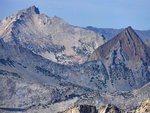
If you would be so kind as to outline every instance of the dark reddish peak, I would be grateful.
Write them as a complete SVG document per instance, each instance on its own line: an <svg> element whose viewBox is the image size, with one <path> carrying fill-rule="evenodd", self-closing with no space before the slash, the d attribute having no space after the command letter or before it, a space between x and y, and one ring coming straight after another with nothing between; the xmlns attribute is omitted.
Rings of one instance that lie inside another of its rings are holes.
<svg viewBox="0 0 150 113"><path fill-rule="evenodd" d="M132 29L133 30L131 26L126 27L128 28L124 28L127 29Z"/></svg>
<svg viewBox="0 0 150 113"><path fill-rule="evenodd" d="M35 6L32 6L26 9L21 10L17 13L20 13L18 14L23 13L36 14L40 14L40 13L39 9Z"/></svg>
<svg viewBox="0 0 150 113"><path fill-rule="evenodd" d="M123 30L123 33L128 32L129 33L133 33L131 32L135 33L131 26L129 26Z"/></svg>
<svg viewBox="0 0 150 113"><path fill-rule="evenodd" d="M120 37L124 38L121 40L125 40L123 41L127 43L127 46L131 46L129 45L133 44L137 46L141 45L145 46L145 45L138 35L136 33L132 28L130 25L129 27L125 28L122 33L121 32L119 37ZM117 37L116 35L115 39Z"/></svg>
<svg viewBox="0 0 150 113"><path fill-rule="evenodd" d="M122 32L129 31L134 31L132 27L131 26L127 26L129 27L124 28Z"/></svg>
<svg viewBox="0 0 150 113"><path fill-rule="evenodd" d="M119 37L128 38L130 39L131 38L136 38L141 39L139 37L132 28L133 27L129 26L122 31L124 32L122 32L118 35L122 35ZM115 39L117 37L116 35Z"/></svg>
<svg viewBox="0 0 150 113"><path fill-rule="evenodd" d="M105 59L110 53L111 51L112 53L112 49L118 50L120 49L125 53L129 60L135 61L136 62L140 60L141 59L146 62L150 64L150 50L143 42L130 26L129 26L116 36L115 37L104 44L96 49L93 53L90 59L91 60Z"/></svg>

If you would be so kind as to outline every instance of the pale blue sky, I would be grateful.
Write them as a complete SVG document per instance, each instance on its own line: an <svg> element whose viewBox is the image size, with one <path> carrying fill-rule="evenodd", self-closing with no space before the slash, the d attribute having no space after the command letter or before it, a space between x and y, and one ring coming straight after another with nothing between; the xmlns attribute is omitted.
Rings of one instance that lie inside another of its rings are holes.
<svg viewBox="0 0 150 113"><path fill-rule="evenodd" d="M138 29L143 30L150 29L150 0L0 0L0 20L4 18L9 15L17 13L19 9L20 10L26 8L33 5L37 6L40 10L41 13L44 13L51 17L55 15L62 18L67 22L73 25L84 27L87 26L91 26L103 28L123 28L128 26L132 26L134 29Z"/></svg>

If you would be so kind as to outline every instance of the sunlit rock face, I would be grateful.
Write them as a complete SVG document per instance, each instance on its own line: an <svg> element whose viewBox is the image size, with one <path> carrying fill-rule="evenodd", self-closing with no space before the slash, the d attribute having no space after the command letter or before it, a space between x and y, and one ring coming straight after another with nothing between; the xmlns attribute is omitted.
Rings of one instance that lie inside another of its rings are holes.
<svg viewBox="0 0 150 113"><path fill-rule="evenodd" d="M34 6L33 6L26 9L20 11L15 15L10 16L4 19L0 22L0 37L6 42L10 44L20 45L31 50L36 53L46 58L58 63L63 64L71 64L82 63L86 61L89 56L96 48L104 43L104 39L103 39L102 35L99 34L89 30L87 30L77 27L70 25L60 18L55 16L51 18L44 14L40 14L40 13L39 9Z"/></svg>
<svg viewBox="0 0 150 113"><path fill-rule="evenodd" d="M104 106L103 106L98 109L98 113L124 113L126 112L113 105L109 104L108 104Z"/></svg>
<svg viewBox="0 0 150 113"><path fill-rule="evenodd" d="M135 113L150 113L150 98L145 101L136 109Z"/></svg>

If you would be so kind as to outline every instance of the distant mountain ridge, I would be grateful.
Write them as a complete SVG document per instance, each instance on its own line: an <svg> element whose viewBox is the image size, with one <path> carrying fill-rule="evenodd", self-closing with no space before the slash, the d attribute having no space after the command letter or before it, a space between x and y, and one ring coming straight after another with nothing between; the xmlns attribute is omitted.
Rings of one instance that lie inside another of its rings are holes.
<svg viewBox="0 0 150 113"><path fill-rule="evenodd" d="M27 48L40 55L55 62L62 64L72 64L81 63L85 62L91 52L92 52L100 45L104 43L104 39L103 39L102 35L101 35L90 30L86 30L81 28L70 25L60 18L55 16L51 18L43 14L40 14L40 12L38 8L34 6L28 8L20 11L15 15L10 16L0 21L0 37L6 42L10 44L17 45Z"/></svg>
<svg viewBox="0 0 150 113"><path fill-rule="evenodd" d="M91 30L98 33L103 34L106 39L109 40L124 30L122 29L124 28L120 29L106 28L98 28L90 26L88 26L84 29ZM147 39L150 39L150 30L135 30L135 31L143 41Z"/></svg>

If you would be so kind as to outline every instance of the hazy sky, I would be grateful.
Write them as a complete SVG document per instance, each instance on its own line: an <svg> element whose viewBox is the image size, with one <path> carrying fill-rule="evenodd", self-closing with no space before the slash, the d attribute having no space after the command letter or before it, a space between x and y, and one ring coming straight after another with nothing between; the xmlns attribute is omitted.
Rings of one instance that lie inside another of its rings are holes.
<svg viewBox="0 0 150 113"><path fill-rule="evenodd" d="M84 27L87 26L93 26L103 28L123 28L128 26L132 26L135 29L139 29L143 30L150 29L150 0L0 0L0 20L4 18L9 15L17 13L19 9L20 10L26 8L33 5L37 6L40 10L41 13L44 13L51 17L55 15L62 18L69 23L73 25Z"/></svg>

